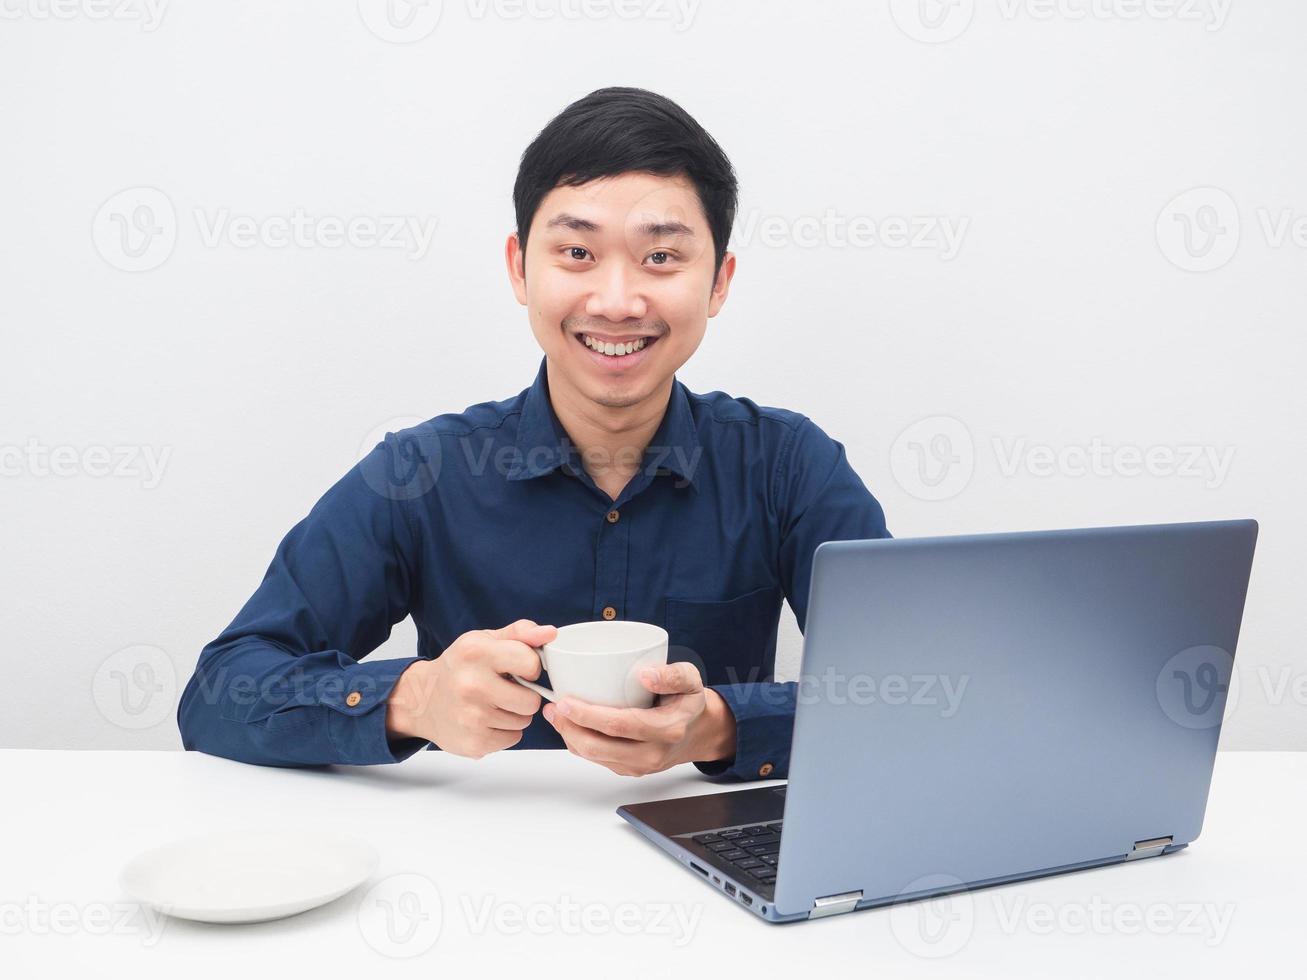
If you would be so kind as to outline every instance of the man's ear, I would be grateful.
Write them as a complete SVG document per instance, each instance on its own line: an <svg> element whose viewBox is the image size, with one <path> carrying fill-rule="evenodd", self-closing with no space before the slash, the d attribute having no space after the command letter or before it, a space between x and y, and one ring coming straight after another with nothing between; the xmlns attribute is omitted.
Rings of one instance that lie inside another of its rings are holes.
<svg viewBox="0 0 1307 980"><path fill-rule="evenodd" d="M725 301L729 291L729 287L735 271L736 259L734 253L727 251L724 256L722 264L715 279L710 297L710 303L707 315L712 318L717 315Z"/></svg>
<svg viewBox="0 0 1307 980"><path fill-rule="evenodd" d="M515 231L508 236L505 246L505 259L508 273L514 294L519 304L525 306L527 302L524 265L525 259L524 251L520 246L518 236Z"/></svg>

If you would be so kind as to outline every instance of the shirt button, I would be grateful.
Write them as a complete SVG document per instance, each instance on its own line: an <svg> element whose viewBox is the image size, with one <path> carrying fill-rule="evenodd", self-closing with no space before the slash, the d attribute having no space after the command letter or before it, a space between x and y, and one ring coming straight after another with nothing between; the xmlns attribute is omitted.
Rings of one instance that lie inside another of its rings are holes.
<svg viewBox="0 0 1307 980"><path fill-rule="evenodd" d="M346 704L350 707L354 707L358 705L362 699L360 692L351 692L346 699Z"/></svg>
<svg viewBox="0 0 1307 980"><path fill-rule="evenodd" d="M611 620L615 618L616 614L615 608L611 606L606 606L602 611L602 615L605 620Z"/></svg>
<svg viewBox="0 0 1307 980"><path fill-rule="evenodd" d="M767 762L762 764L759 770L759 775L762 777L767 777L773 772L774 768L773 763Z"/></svg>
<svg viewBox="0 0 1307 980"><path fill-rule="evenodd" d="M609 511L606 516L607 521L611 524L617 523L619 519L619 511L615 509Z"/></svg>

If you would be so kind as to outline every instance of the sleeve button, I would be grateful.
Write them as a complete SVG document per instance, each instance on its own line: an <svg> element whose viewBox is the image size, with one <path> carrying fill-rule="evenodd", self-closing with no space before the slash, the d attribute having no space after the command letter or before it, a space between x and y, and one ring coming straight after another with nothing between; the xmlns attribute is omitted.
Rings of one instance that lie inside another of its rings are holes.
<svg viewBox="0 0 1307 980"><path fill-rule="evenodd" d="M758 770L760 776L765 777L769 776L773 772L774 768L773 764L769 762L764 762Z"/></svg>
<svg viewBox="0 0 1307 980"><path fill-rule="evenodd" d="M361 694L356 691L350 693L346 698L346 704L350 707L354 707L358 705L362 699Z"/></svg>

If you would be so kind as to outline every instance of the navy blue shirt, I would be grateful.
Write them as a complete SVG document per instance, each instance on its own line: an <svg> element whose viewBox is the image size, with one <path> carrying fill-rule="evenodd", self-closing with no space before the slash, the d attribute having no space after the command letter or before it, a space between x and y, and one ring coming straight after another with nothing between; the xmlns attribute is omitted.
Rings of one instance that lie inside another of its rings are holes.
<svg viewBox="0 0 1307 980"><path fill-rule="evenodd" d="M328 490L280 543L259 587L227 628L203 649L176 715L185 748L261 765L393 764L435 744L422 739L387 737L385 701L402 671L419 658L436 658L465 631L499 628L522 618L557 626L609 617L661 624L670 634L669 661L692 661L735 714L738 738L734 759L694 764L717 780L784 778L788 770L797 684L773 679L781 601L788 599L801 630L806 622L813 552L825 540L889 537L882 508L847 462L844 448L804 415L716 391L697 395L674 378L668 406L638 470L615 501L594 483L551 406L544 358L534 383L511 399L481 404L390 434ZM409 614L418 632L416 657L365 660ZM561 736L537 713L514 749L565 749Z"/></svg>

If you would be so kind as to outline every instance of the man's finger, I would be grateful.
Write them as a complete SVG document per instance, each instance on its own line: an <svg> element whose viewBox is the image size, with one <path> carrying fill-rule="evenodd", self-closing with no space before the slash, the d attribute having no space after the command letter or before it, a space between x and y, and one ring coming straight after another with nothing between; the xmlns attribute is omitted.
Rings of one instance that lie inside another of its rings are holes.
<svg viewBox="0 0 1307 980"><path fill-rule="evenodd" d="M487 728L509 731L521 731L530 725L533 719L532 715L513 712L492 706L488 708L483 722Z"/></svg>
<svg viewBox="0 0 1307 980"><path fill-rule="evenodd" d="M487 660L495 672L502 674L514 674L526 680L538 680L542 667L539 655L533 648L549 641L553 637L545 638L542 632L540 639L526 641L503 638L492 638L486 641ZM555 627L537 627L539 631L549 630L556 633Z"/></svg>
<svg viewBox="0 0 1307 980"><path fill-rule="evenodd" d="M569 722L567 718L559 716L556 712L551 712L553 716L553 725L573 752L592 761L603 763L611 762L621 764L627 763L629 753L641 743L615 739L611 737Z"/></svg>
<svg viewBox="0 0 1307 980"><path fill-rule="evenodd" d="M652 734L651 728L641 715L651 710L640 708L616 708L594 704L569 698L563 698L556 704L552 713L559 714L572 723L619 739L644 741Z"/></svg>
<svg viewBox="0 0 1307 980"><path fill-rule="evenodd" d="M527 619L522 619L499 629L487 631L491 639L491 645L498 650L505 643L509 645L520 644L529 648L541 646L556 639L558 631L556 626L545 624L539 624ZM520 673L516 669L512 673Z"/></svg>
<svg viewBox="0 0 1307 980"><path fill-rule="evenodd" d="M521 639L523 634L527 634L540 626L533 621L528 619L520 619L501 628L486 631L497 638L514 639Z"/></svg>
<svg viewBox="0 0 1307 980"><path fill-rule="evenodd" d="M645 687L656 694L691 694L703 689L702 678L693 664L682 661L670 663L664 666L646 668L641 671L640 678Z"/></svg>
<svg viewBox="0 0 1307 980"><path fill-rule="evenodd" d="M495 679L489 694L490 703L495 707L518 715L533 716L540 708L543 700L539 694L506 677Z"/></svg>

